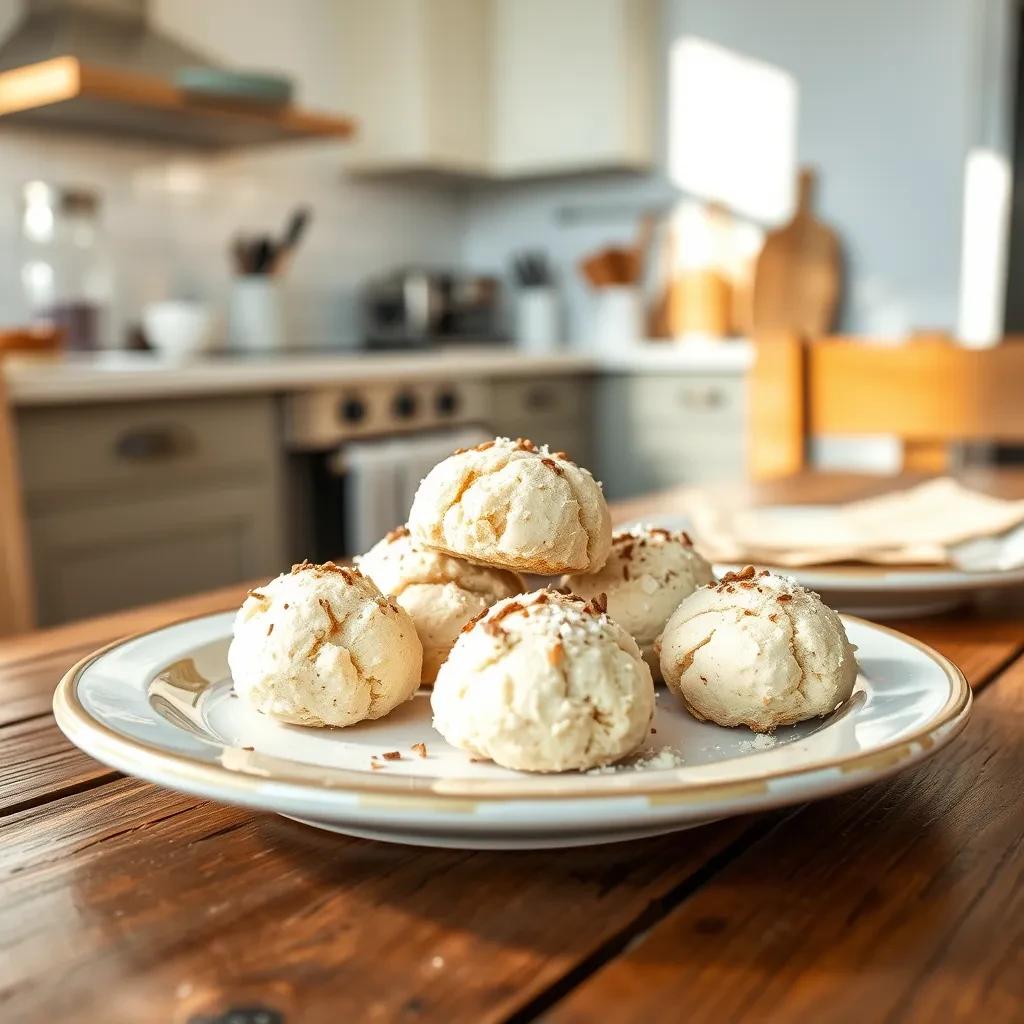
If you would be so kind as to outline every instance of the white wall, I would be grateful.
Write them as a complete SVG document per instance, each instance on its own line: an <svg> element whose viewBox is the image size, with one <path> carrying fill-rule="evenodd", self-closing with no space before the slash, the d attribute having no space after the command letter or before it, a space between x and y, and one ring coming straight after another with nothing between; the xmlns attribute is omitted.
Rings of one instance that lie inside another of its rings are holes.
<svg viewBox="0 0 1024 1024"><path fill-rule="evenodd" d="M797 159L819 168L818 213L838 230L844 246L848 284L839 327L850 332L886 335L923 327L955 328L957 322L964 163L970 140L972 111L974 26L980 6L966 0L664 0L658 73L663 82L671 43L688 34L789 72L798 88ZM564 203L647 202L673 196L674 190L662 171L637 179L596 179L477 189L471 198L463 250L468 262L494 269L505 267L509 250L528 245L546 245L556 257L566 281L572 334L585 340L589 303L574 267L580 255L603 241L628 238L633 226L631 215L567 228L555 215Z"/></svg>
<svg viewBox="0 0 1024 1024"><path fill-rule="evenodd" d="M118 271L120 321L136 319L143 303L172 293L190 292L222 300L229 281L227 245L236 230L279 229L291 207L303 201L314 206L314 221L288 276L290 323L302 345L351 344L358 336L354 293L365 276L401 262L457 260L459 235L459 201L453 188L358 182L341 175L338 143L314 143L245 151L223 157L199 156L177 147L5 126L0 133L0 324L17 322L24 314L18 279L18 218L20 184L31 178L91 185L103 194L105 220ZM339 111L344 103L337 89L336 33L343 31L332 0L193 0L153 0L153 20L187 42L234 66L284 70L296 78L299 99L311 106ZM21 7L15 0L0 0L0 34L8 32Z"/></svg>

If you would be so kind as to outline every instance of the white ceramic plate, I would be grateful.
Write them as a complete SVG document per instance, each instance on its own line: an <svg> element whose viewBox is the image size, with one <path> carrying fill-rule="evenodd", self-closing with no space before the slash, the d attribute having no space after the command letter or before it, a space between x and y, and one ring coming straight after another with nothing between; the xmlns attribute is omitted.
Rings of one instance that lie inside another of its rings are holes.
<svg viewBox="0 0 1024 1024"><path fill-rule="evenodd" d="M671 748L682 753L682 766L543 775L519 773L476 761L446 744L430 725L429 696L425 691L383 720L334 731L276 724L233 695L226 659L232 612L189 620L112 645L83 660L64 677L53 699L57 722L73 743L109 766L172 789L281 814L347 834L406 843L467 848L534 848L602 843L677 830L731 815L799 802L864 785L919 761L950 740L965 724L971 701L970 689L956 666L923 645L890 630L855 619L845 620L863 670L852 699L829 718L781 730L771 740L693 720L667 691L661 691L648 751ZM398 750L403 758L372 770L371 757ZM429 755L422 759L410 749L422 741Z"/></svg>
<svg viewBox="0 0 1024 1024"><path fill-rule="evenodd" d="M959 606L975 595L1007 587L1024 588L1024 528L1018 528L1001 537L970 541L955 546L952 550L954 565L941 567L858 565L830 565L777 568L778 572L796 579L800 584L820 594L825 603L841 611L876 619L904 617L933 614ZM777 506L763 509L764 513L792 519L821 512L818 506ZM687 516L653 516L649 521L672 530L693 529ZM718 563L713 567L718 575L740 568L740 564Z"/></svg>

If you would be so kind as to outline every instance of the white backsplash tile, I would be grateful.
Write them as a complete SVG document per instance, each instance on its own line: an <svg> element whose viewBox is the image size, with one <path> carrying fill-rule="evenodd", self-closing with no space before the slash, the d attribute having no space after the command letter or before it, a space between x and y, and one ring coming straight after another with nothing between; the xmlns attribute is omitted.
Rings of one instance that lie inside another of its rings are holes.
<svg viewBox="0 0 1024 1024"><path fill-rule="evenodd" d="M290 332L298 346L352 345L358 338L356 296L366 276L404 262L459 263L460 205L454 191L447 187L359 181L343 176L335 144L306 144L219 156L197 155L178 147L46 130L6 128L0 139L0 324L21 322L27 314L19 283L19 218L21 185L32 178L91 187L101 194L103 220L118 280L114 318L120 339L146 303L168 296L190 295L224 305L230 278L228 245L237 231L280 231L290 209L305 202L314 209L311 226L287 274L286 290Z"/></svg>

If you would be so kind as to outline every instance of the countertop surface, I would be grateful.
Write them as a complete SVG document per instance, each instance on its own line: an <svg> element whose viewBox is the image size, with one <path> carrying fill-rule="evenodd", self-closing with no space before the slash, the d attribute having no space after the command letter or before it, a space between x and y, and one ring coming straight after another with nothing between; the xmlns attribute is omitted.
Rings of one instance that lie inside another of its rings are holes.
<svg viewBox="0 0 1024 1024"><path fill-rule="evenodd" d="M743 374L752 360L752 347L744 341L696 342L629 345L616 352L591 353L566 350L548 355L533 354L506 347L465 347L403 353L338 352L265 355L216 355L179 362L148 353L112 352L93 354L67 354L53 357L11 356L1 363L10 401L19 406L197 396L221 393L277 393L384 380L455 379L608 372L615 373Z"/></svg>
<svg viewBox="0 0 1024 1024"><path fill-rule="evenodd" d="M240 586L6 640L0 647L0 838L0 995L7 1019L25 1023L258 1019L292 1022L407 1021L423 1024L637 1024L652 1021L1019 1021L1024 991L1024 916L1019 911L1024 854L1024 621L1005 599L987 614L975 608L898 625L958 662L976 692L972 720L963 734L928 761L868 787L809 804L711 823L684 833L594 847L519 853L411 848L319 832L290 820L175 793L110 770L79 751L59 732L50 710L55 680L75 661L119 636L237 605L248 588ZM769 498L785 502L859 495L820 477L776 486ZM635 502L651 512L672 502L669 494Z"/></svg>

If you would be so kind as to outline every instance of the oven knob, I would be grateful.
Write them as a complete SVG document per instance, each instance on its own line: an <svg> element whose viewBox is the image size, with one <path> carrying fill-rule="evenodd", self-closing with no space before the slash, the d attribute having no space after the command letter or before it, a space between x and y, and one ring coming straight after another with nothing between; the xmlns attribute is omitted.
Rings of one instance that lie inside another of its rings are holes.
<svg viewBox="0 0 1024 1024"><path fill-rule="evenodd" d="M457 394L453 391L445 389L438 392L435 399L435 407L438 414L443 416L452 415L457 411L459 403Z"/></svg>
<svg viewBox="0 0 1024 1024"><path fill-rule="evenodd" d="M392 410L394 415L400 419L410 419L416 414L417 408L417 400L415 395L409 392L400 392L395 397L392 403Z"/></svg>
<svg viewBox="0 0 1024 1024"><path fill-rule="evenodd" d="M363 400L356 397L347 397L340 403L339 412L341 419L347 423L352 424L356 424L365 419L367 410Z"/></svg>

